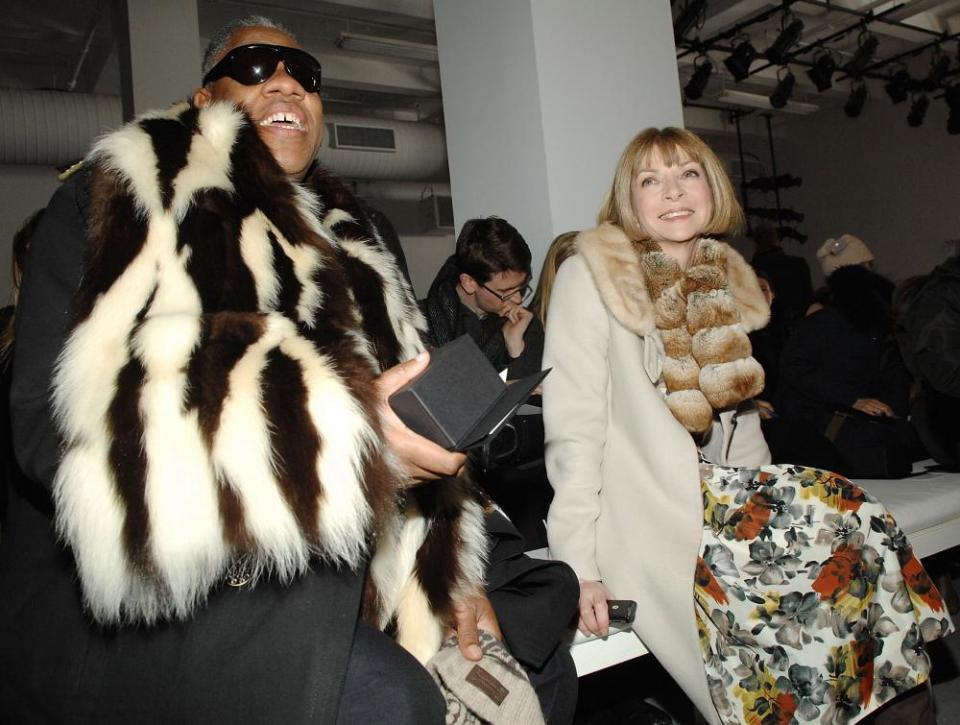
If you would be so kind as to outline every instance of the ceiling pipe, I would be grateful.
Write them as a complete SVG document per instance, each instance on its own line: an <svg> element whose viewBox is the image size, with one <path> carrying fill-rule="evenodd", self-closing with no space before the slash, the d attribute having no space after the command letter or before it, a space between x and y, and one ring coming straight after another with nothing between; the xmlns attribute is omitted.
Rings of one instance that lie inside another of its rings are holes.
<svg viewBox="0 0 960 725"><path fill-rule="evenodd" d="M62 166L71 164L83 158L96 138L120 126L123 121L120 96L0 88L0 164ZM336 123L390 129L395 140L395 150L382 152L331 147L326 138L320 154L321 161L336 175L353 179L406 180L423 182L447 178L446 144L442 128L432 124L333 114L324 119L328 126Z"/></svg>

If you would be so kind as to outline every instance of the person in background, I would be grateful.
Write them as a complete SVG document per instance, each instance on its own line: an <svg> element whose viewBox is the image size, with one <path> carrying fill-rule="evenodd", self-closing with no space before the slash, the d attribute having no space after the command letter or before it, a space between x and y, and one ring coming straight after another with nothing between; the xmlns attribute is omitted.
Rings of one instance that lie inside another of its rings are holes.
<svg viewBox="0 0 960 725"><path fill-rule="evenodd" d="M456 476L466 461L403 427L386 402L390 394L425 369L429 358L419 338L423 323L407 281L353 196L315 161L324 132L319 63L288 32L265 17L253 16L228 24L213 36L205 56L202 83L189 101L139 119L100 140L82 166L55 194L35 232L18 305L11 406L16 455L31 483L31 495L13 497L0 549L0 720L7 722L259 721L266 722L444 722L445 701L422 664L439 650L447 627L456 629L463 657L481 660L478 628L501 635L483 587L485 544L482 499L470 482Z"/></svg>
<svg viewBox="0 0 960 725"><path fill-rule="evenodd" d="M547 520L551 554L571 564L581 581L579 629L602 637L608 633L610 599L636 599L635 631L710 723L795 722L855 722L930 675L922 643L952 630L941 599L888 510L866 492L836 474L799 466L771 465L753 399L763 388L763 370L752 356L747 333L767 324L769 309L752 270L735 250L718 239L736 229L743 216L721 162L702 140L685 129L650 129L637 135L623 152L595 228L576 237L577 253L560 266L551 297L543 363L554 370L543 382L547 469L555 494ZM895 670L903 686L885 688L883 677Z"/></svg>
<svg viewBox="0 0 960 725"><path fill-rule="evenodd" d="M813 290L809 266L805 259L785 253L776 229L768 224L756 227L752 238L756 248L750 264L759 272L763 273L770 282L777 295L777 304L773 310L769 326L782 338L796 321L804 316L813 299Z"/></svg>
<svg viewBox="0 0 960 725"><path fill-rule="evenodd" d="M469 334L497 370L508 369L508 379L518 379L540 370L543 340L543 326L524 305L530 292L531 253L521 234L505 220L493 216L483 219L471 219L464 224L457 239L455 254L448 258L439 271L422 305L428 322L430 341L438 347L464 334Z"/></svg>
<svg viewBox="0 0 960 725"><path fill-rule="evenodd" d="M949 470L960 470L960 332L960 257L953 256L937 267L928 275L907 280L897 288L896 338L905 363L916 381L916 388L910 409L911 420L932 457Z"/></svg>
<svg viewBox="0 0 960 725"><path fill-rule="evenodd" d="M0 472L0 535L2 536L10 493L15 488L20 496L29 489L15 457L10 420L10 390L12 371L12 353L16 312L23 272L34 233L44 213L42 209L31 214L14 236L12 244L11 271L11 304L0 310L0 397Z"/></svg>
<svg viewBox="0 0 960 725"><path fill-rule="evenodd" d="M553 240L546 254L538 280L536 290L530 304L530 309L537 317L545 329L549 300L558 269L565 260L576 253L575 240L579 232L571 231L559 235Z"/></svg>
<svg viewBox="0 0 960 725"><path fill-rule="evenodd" d="M843 462L840 470L847 475L863 477L862 456L857 452L866 447L883 447L880 437L870 446L869 431L878 436L891 436L890 445L895 445L911 458L923 457L922 448L908 420L911 379L894 341L891 303L894 286L890 281L859 263L843 264L828 276L821 308L799 322L785 344L781 358L778 412L785 418L803 422L821 435L831 438ZM844 437L840 435L837 426L845 413L886 421L883 428L852 423ZM856 439L845 440L852 433Z"/></svg>

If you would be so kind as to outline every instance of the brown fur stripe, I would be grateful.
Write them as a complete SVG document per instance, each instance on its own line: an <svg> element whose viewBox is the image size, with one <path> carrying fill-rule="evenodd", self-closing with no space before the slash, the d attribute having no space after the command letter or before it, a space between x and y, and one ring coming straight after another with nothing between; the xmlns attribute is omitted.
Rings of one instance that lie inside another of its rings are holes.
<svg viewBox="0 0 960 725"><path fill-rule="evenodd" d="M90 215L91 223L88 232L89 243L86 270L74 300L73 326L77 325L89 316L100 294L110 288L142 250L147 234L147 226L126 186L115 173L97 169L91 174L90 187Z"/></svg>
<svg viewBox="0 0 960 725"><path fill-rule="evenodd" d="M145 490L147 462L143 444L143 426L139 411L140 395L145 371L138 358L133 358L117 373L116 392L108 412L108 425L111 437L109 460L113 471L117 494L124 503L125 517L123 533L125 548L132 564L142 575L151 576L153 567L149 551L150 522Z"/></svg>
<svg viewBox="0 0 960 725"><path fill-rule="evenodd" d="M275 454L273 462L279 487L304 536L313 546L318 546L319 501L323 494L323 488L317 472L316 462L322 446L320 435L307 411L307 396L299 363L275 349L268 353L267 362L261 373L261 388L264 411L268 420L272 448Z"/></svg>
<svg viewBox="0 0 960 725"><path fill-rule="evenodd" d="M141 128L150 136L156 160L157 180L164 209L169 209L174 196L174 188L173 183L177 175L186 165L192 138L185 128L195 128L197 113L196 109L189 109L177 119L161 118L149 118L140 122Z"/></svg>

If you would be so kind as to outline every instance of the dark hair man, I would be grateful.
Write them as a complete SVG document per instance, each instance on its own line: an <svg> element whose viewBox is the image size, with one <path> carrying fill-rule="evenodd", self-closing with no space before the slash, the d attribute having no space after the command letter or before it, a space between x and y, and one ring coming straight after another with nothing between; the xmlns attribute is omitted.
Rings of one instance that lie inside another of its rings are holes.
<svg viewBox="0 0 960 725"><path fill-rule="evenodd" d="M378 630L391 628L402 646L423 662L438 649L447 625L456 626L465 656L478 660L477 626L499 632L482 587L484 543L483 510L465 481L452 477L465 461L407 430L386 405L387 396L428 364L417 329L422 325L408 285L353 196L315 162L324 130L319 65L282 27L257 16L229 25L214 37L193 102L143 117L101 140L81 168L54 196L35 235L19 305L11 409L17 457L34 484L28 495L14 495L0 548L0 721L118 721L441 722L445 705L429 676L410 655Z"/></svg>
<svg viewBox="0 0 960 725"><path fill-rule="evenodd" d="M497 369L508 368L508 379L517 379L540 369L543 344L543 327L523 304L530 297L531 255L528 246L517 230L505 220L495 217L467 220L458 236L455 254L446 261L433 282L424 304L432 342L439 346L464 334L469 334Z"/></svg>

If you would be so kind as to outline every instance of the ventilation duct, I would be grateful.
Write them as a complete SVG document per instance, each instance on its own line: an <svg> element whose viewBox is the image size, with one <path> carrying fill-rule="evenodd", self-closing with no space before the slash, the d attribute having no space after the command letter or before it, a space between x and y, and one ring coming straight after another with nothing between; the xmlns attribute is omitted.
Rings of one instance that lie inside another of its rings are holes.
<svg viewBox="0 0 960 725"><path fill-rule="evenodd" d="M0 88L0 164L8 164L60 166L77 161L85 155L96 138L122 123L121 100L116 96ZM447 178L446 144L442 129L434 124L377 119L357 116L327 116L327 133L320 154L321 161L335 174L351 179L428 181Z"/></svg>
<svg viewBox="0 0 960 725"><path fill-rule="evenodd" d="M433 180L447 178L446 144L442 129L432 124L338 115L326 117L327 131L319 157L322 162L336 174L353 179L402 180Z"/></svg>
<svg viewBox="0 0 960 725"><path fill-rule="evenodd" d="M122 117L121 102L118 96L98 95L51 91L0 89L0 164L30 164L56 166L72 163L83 157L96 137L120 125Z"/></svg>

